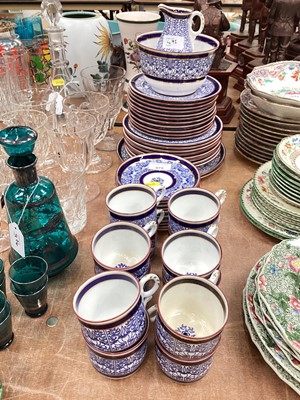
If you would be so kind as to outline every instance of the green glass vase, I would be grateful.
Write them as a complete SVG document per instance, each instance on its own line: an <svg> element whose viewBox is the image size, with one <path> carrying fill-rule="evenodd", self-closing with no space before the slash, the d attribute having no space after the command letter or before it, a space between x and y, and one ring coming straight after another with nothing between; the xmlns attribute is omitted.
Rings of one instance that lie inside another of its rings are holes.
<svg viewBox="0 0 300 400"><path fill-rule="evenodd" d="M8 155L7 165L12 169L15 179L8 187L5 192L5 201L8 219L10 226L17 226L22 235L15 240L21 240L24 246L16 249L16 245L12 245L9 257L11 263L22 256L35 255L44 258L48 264L48 275L53 276L69 266L76 257L78 250L78 244L76 239L71 233L68 226L53 183L47 177L37 176L36 166L37 158L32 152L37 138L37 133L29 127L18 126L6 128L0 131L0 143ZM15 243L15 241L11 237L11 243Z"/></svg>

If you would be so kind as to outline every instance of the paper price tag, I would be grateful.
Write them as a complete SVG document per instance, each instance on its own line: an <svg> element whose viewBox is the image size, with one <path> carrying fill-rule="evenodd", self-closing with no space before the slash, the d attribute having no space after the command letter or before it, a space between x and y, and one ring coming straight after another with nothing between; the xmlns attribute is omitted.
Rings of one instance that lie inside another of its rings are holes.
<svg viewBox="0 0 300 400"><path fill-rule="evenodd" d="M172 49L179 50L183 50L184 48L184 37L180 36L166 35L163 38L163 46L165 49L172 50Z"/></svg>
<svg viewBox="0 0 300 400"><path fill-rule="evenodd" d="M9 229L10 241L11 247L23 257L25 257L24 237L17 224L13 222L9 224Z"/></svg>
<svg viewBox="0 0 300 400"><path fill-rule="evenodd" d="M171 170L172 166L172 164L166 163L150 162L148 166L148 169L151 170L162 171L166 171Z"/></svg>

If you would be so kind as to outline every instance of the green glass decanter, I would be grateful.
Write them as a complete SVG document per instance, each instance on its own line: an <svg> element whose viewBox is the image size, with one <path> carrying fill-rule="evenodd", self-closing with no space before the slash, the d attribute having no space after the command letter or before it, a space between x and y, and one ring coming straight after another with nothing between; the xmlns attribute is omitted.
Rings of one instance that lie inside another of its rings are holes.
<svg viewBox="0 0 300 400"><path fill-rule="evenodd" d="M11 248L9 256L10 262L25 256L34 255L44 258L48 264L48 275L53 276L70 265L77 255L78 245L76 238L71 234L53 184L47 177L37 176L36 166L37 158L32 152L37 138L37 133L29 127L23 126L6 127L0 131L0 143L8 155L7 165L12 169L15 179L7 188L4 195L9 225Z"/></svg>

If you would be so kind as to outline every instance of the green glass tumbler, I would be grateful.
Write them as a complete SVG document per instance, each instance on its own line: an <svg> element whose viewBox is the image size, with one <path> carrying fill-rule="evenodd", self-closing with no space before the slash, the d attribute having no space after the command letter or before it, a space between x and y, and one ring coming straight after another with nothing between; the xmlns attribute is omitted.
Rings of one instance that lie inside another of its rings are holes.
<svg viewBox="0 0 300 400"><path fill-rule="evenodd" d="M4 262L1 258L0 261L0 291L2 291L5 295L6 293L6 282L4 266Z"/></svg>
<svg viewBox="0 0 300 400"><path fill-rule="evenodd" d="M18 294L23 295L28 295L36 292L40 290L45 284L48 278L48 265L46 261L42 258L37 256L26 256L28 257L21 258L12 263L9 269L9 275L10 279L13 284L14 289Z"/></svg>
<svg viewBox="0 0 300 400"><path fill-rule="evenodd" d="M6 348L12 343L14 335L12 329L12 324L11 311L10 304L7 300L5 295L1 290L0 293L0 350L2 350Z"/></svg>

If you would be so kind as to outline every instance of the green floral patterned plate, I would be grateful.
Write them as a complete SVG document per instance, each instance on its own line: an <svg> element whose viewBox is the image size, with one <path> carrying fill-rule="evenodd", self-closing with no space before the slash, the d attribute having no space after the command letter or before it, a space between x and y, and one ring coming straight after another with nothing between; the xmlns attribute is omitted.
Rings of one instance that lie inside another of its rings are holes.
<svg viewBox="0 0 300 400"><path fill-rule="evenodd" d="M296 135L289 136L281 140L281 141L276 147L276 153L282 163L291 171L299 177L300 177L300 134ZM299 111L300 114L300 108Z"/></svg>
<svg viewBox="0 0 300 400"><path fill-rule="evenodd" d="M272 319L276 324L284 339L296 354L300 356L300 236L296 239L292 240L285 240L274 246L262 267L257 278L257 288L259 296L266 306Z"/></svg>
<svg viewBox="0 0 300 400"><path fill-rule="evenodd" d="M271 236L276 238L280 240L297 237L300 234L287 229L285 229L277 225L272 221L265 217L253 204L251 197L251 193L253 186L253 180L251 179L244 185L241 191L240 196L240 202L241 208L248 220L255 226L259 229Z"/></svg>
<svg viewBox="0 0 300 400"><path fill-rule="evenodd" d="M245 290L244 289L246 305L248 313L252 326L265 348L278 364L298 382L300 390L300 371L294 364L290 355L287 357L286 355L279 346L273 339L266 329L256 312L255 303L254 299L256 291L256 284L255 280L260 268L263 266L263 261L267 257L263 256L252 269L247 280ZM295 363L297 366L298 362L295 358Z"/></svg>
<svg viewBox="0 0 300 400"><path fill-rule="evenodd" d="M254 205L264 216L278 225L286 229L289 229L300 235L300 222L294 220L293 217L289 217L284 215L278 211L273 207L269 206L266 202L262 201L256 194L254 190L252 190L251 194L251 198Z"/></svg>
<svg viewBox="0 0 300 400"><path fill-rule="evenodd" d="M254 328L247 309L246 298L246 294L244 289L243 296L243 307L244 313L245 323L250 335L252 341L259 351L265 361L273 370L278 376L282 380L293 389L296 393L300 394L300 385L298 381L280 365L268 350L262 341L259 337Z"/></svg>
<svg viewBox="0 0 300 400"><path fill-rule="evenodd" d="M269 175L271 167L271 160L259 167L254 175L253 182L257 195L259 195L261 199L274 207L279 210L283 213L288 216L292 216L300 222L300 209L297 207L291 205L286 202L281 198L275 195L272 191L270 187L269 180Z"/></svg>

